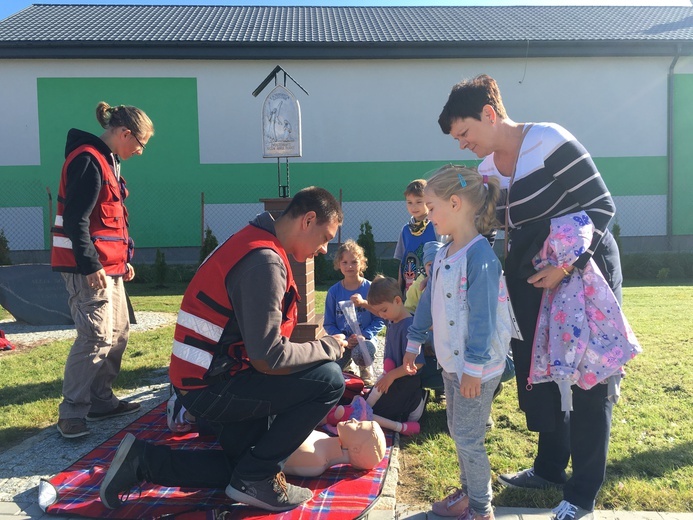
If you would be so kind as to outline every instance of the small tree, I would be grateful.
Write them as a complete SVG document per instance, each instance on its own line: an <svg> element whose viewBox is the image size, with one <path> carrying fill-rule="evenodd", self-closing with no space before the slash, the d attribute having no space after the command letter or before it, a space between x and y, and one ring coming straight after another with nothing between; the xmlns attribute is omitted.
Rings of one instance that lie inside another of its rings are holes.
<svg viewBox="0 0 693 520"><path fill-rule="evenodd" d="M321 284L325 283L329 278L327 275L327 269L332 266L328 266L330 263L326 257L326 255L318 254L314 259L314 276L316 284Z"/></svg>
<svg viewBox="0 0 693 520"><path fill-rule="evenodd" d="M0 228L0 265L11 265L12 263L10 257L10 251L8 241L4 233L4 229Z"/></svg>
<svg viewBox="0 0 693 520"><path fill-rule="evenodd" d="M168 271L168 267L165 260L165 255L157 248L155 261L154 266L154 276L155 286L160 288L165 287L165 283L167 278Z"/></svg>
<svg viewBox="0 0 693 520"><path fill-rule="evenodd" d="M372 281L378 271L378 259L376 253L374 237L372 231L372 227L368 221L364 221L360 226L360 233L357 242L363 249L368 263L366 271L364 274L365 278Z"/></svg>
<svg viewBox="0 0 693 520"><path fill-rule="evenodd" d="M620 225L616 222L615 222L612 227L612 228L611 232L614 238L619 249L619 251L622 251L621 238L621 230Z"/></svg>
<svg viewBox="0 0 693 520"><path fill-rule="evenodd" d="M201 264L206 258L218 245L218 241L209 226L207 226L205 232L204 239L201 247L199 263Z"/></svg>

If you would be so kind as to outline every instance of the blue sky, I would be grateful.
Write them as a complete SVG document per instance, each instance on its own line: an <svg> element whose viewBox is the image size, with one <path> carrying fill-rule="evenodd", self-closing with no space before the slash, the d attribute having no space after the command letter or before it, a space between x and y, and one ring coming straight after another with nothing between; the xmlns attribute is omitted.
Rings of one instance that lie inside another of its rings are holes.
<svg viewBox="0 0 693 520"><path fill-rule="evenodd" d="M440 5L451 6L492 5L660 5L691 6L691 0L259 0L166 0L162 1L150 0L34 0L0 0L0 20L25 8L33 3L50 4L102 4L193 5L282 5L369 6L436 6Z"/></svg>

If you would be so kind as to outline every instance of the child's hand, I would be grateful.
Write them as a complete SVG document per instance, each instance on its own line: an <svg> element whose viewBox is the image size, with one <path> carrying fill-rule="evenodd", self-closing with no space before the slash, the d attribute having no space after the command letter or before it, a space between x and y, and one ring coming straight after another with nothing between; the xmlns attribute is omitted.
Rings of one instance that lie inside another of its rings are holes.
<svg viewBox="0 0 693 520"><path fill-rule="evenodd" d="M416 362L417 354L409 353L411 352L406 352L403 358L402 366L406 369L407 373L414 376L417 372Z"/></svg>
<svg viewBox="0 0 693 520"><path fill-rule="evenodd" d="M374 387L378 389L381 393L385 394L395 379L392 375L392 371L387 373L383 374L375 384Z"/></svg>
<svg viewBox="0 0 693 520"><path fill-rule="evenodd" d="M360 294L356 293L351 296L350 299L354 304L355 306L360 307L366 304L367 304L367 300L364 299Z"/></svg>
<svg viewBox="0 0 693 520"><path fill-rule="evenodd" d="M356 334L352 334L347 340L348 343L347 348L354 348L358 343L358 337Z"/></svg>
<svg viewBox="0 0 693 520"><path fill-rule="evenodd" d="M460 386L460 392L462 397L469 398L475 398L480 396L481 392L481 378L471 376L465 373L463 373Z"/></svg>

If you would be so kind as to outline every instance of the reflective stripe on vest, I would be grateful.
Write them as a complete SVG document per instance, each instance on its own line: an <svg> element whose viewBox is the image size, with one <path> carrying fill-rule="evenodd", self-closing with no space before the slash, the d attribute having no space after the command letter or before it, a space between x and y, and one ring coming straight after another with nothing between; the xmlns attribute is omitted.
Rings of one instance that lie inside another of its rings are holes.
<svg viewBox="0 0 693 520"><path fill-rule="evenodd" d="M223 328L202 318L193 315L181 309L178 314L177 323L178 324L216 343L220 340L223 332Z"/></svg>
<svg viewBox="0 0 693 520"><path fill-rule="evenodd" d="M213 358L212 354L201 349L190 346L175 340L174 339L172 355L179 359L205 369L205 371L209 369Z"/></svg>
<svg viewBox="0 0 693 520"><path fill-rule="evenodd" d="M61 236L54 235L52 243L53 247L68 249L72 252L72 242L69 238Z"/></svg>

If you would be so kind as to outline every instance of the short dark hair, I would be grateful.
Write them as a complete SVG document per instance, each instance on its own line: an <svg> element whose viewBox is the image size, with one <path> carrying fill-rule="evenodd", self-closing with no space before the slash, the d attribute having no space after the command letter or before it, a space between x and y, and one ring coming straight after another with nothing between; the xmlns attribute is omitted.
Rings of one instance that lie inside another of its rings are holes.
<svg viewBox="0 0 693 520"><path fill-rule="evenodd" d="M410 182L406 188L404 192L405 199L408 196L423 197L423 196L427 181L424 179L417 179Z"/></svg>
<svg viewBox="0 0 693 520"><path fill-rule="evenodd" d="M282 216L287 216L291 218L298 218L313 210L316 214L318 224L323 224L329 222L336 222L341 225L343 221L343 213L338 201L330 192L320 187L311 186L301 190L295 194L286 209L283 211Z"/></svg>
<svg viewBox="0 0 693 520"><path fill-rule="evenodd" d="M481 121L481 113L484 106L488 105L492 107L501 119L507 118L507 114L501 98L500 90L495 80L486 74L482 74L470 80L465 80L453 86L448 99L439 117L438 122L444 134L450 133L453 122L459 119L473 118Z"/></svg>
<svg viewBox="0 0 693 520"><path fill-rule="evenodd" d="M392 303L396 297L402 298L402 292L399 283L395 279L381 275L377 275L371 283L367 296L367 300L370 305L379 305L385 303Z"/></svg>

